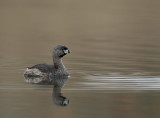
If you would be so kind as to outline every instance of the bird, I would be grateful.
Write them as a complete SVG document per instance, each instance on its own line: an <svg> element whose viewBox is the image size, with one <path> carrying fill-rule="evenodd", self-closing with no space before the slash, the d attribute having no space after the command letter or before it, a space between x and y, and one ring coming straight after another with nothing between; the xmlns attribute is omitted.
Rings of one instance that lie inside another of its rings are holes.
<svg viewBox="0 0 160 118"><path fill-rule="evenodd" d="M24 77L26 78L29 77L37 77L44 78L48 77L48 79L51 74L54 75L60 75L69 76L69 74L66 68L62 62L62 58L69 53L71 53L71 52L67 47L62 45L60 45L56 46L53 50L53 56L52 54L53 60L53 64L37 64L31 67L27 67L24 73Z"/></svg>

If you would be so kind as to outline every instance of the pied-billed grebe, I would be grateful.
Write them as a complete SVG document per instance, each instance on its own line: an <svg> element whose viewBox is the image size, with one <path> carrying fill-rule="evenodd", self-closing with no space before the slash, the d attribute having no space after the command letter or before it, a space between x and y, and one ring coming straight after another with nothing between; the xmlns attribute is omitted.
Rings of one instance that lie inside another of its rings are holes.
<svg viewBox="0 0 160 118"><path fill-rule="evenodd" d="M70 51L66 46L65 46L59 45L55 47L53 51L53 63L52 65L46 64L38 64L31 67L28 67L24 73L24 76L27 77L47 77L50 75L48 74L60 75L64 75L68 76L69 75L66 68L65 67L62 62L62 57L71 52Z"/></svg>

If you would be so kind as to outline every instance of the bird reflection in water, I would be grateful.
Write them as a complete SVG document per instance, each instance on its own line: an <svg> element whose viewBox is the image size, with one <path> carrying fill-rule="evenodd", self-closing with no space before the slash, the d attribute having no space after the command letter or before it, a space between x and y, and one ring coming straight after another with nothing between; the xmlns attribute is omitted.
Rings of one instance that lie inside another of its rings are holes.
<svg viewBox="0 0 160 118"><path fill-rule="evenodd" d="M67 97L62 96L62 92L61 91L64 86L66 83L68 79L68 76L66 76L58 75L60 76L56 75L56 76L52 74L51 76L50 74L50 80L52 80L52 84L54 85L53 88L53 94L52 95L53 101L56 105L61 106L65 106L69 104L69 99L65 98Z"/></svg>
<svg viewBox="0 0 160 118"><path fill-rule="evenodd" d="M68 79L68 77L69 76L59 75L50 74L49 77L25 77L25 81L28 83L38 84L45 85L53 85L53 89L52 98L54 104L58 106L67 106L69 103L69 99L65 98L67 97L62 96L62 89L66 83Z"/></svg>

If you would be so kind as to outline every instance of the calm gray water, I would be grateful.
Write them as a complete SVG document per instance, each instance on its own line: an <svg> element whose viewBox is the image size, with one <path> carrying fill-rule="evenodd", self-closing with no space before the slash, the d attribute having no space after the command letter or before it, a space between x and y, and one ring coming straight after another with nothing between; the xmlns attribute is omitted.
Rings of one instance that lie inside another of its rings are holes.
<svg viewBox="0 0 160 118"><path fill-rule="evenodd" d="M0 118L59 118L63 117L70 118L149 118L160 118L159 110L160 102L160 14L160 2L157 0L149 1L151 0L113 0L99 0L88 1L84 0L78 1L71 0L65 1L53 0L14 0L0 0L0 87ZM39 85L26 83L24 79L23 74L25 67L40 63L52 63L52 49L59 44L68 46L72 53L64 57L63 62L70 73L70 77L65 86L62 90L62 94L70 100L70 105L63 107L55 105L53 99L53 85Z"/></svg>

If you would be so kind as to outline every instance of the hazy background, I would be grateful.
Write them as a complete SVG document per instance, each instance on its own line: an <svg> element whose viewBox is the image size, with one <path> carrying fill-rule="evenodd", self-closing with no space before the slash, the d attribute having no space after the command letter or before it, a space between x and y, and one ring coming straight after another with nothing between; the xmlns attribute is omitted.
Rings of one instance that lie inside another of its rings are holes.
<svg viewBox="0 0 160 118"><path fill-rule="evenodd" d="M59 44L66 45L72 50L73 54L69 58L72 62L79 63L87 58L88 63L91 63L91 67L95 62L97 67L102 66L108 70L112 69L110 66L118 68L132 69L147 69L157 71L159 72L160 66L159 56L160 35L159 31L160 27L160 7L159 9L160 2L157 0L133 0L135 1L127 0L94 0L90 1L86 0L77 1L71 0L67 1L51 0L37 0L0 0L0 56L6 58L19 57L24 61L33 56L37 58L35 62L42 62L42 60L37 57L39 55L44 58L50 60L51 52L54 47ZM148 64L152 64L149 67Z"/></svg>
<svg viewBox="0 0 160 118"><path fill-rule="evenodd" d="M159 77L160 65L160 0L81 0L77 1L73 0L0 0L0 113L0 118L15 118L50 117L89 118L104 118L108 117L112 118L125 118L140 117L142 118L159 117L159 108L160 104L159 97L160 81ZM72 53L66 56L63 61L65 65L70 73L71 77L67 85L64 89L64 93L71 99L72 103L69 107L62 108L54 106L51 99L52 95L52 87L47 86L48 90L43 85L40 90L33 85L25 83L23 78L23 74L25 67L40 63L52 63L52 49L59 44L68 46ZM120 90L137 90L126 93ZM115 89L119 92L107 91L109 90ZM149 91L155 89L159 91L152 91ZM111 85L108 84L110 81Z"/></svg>

